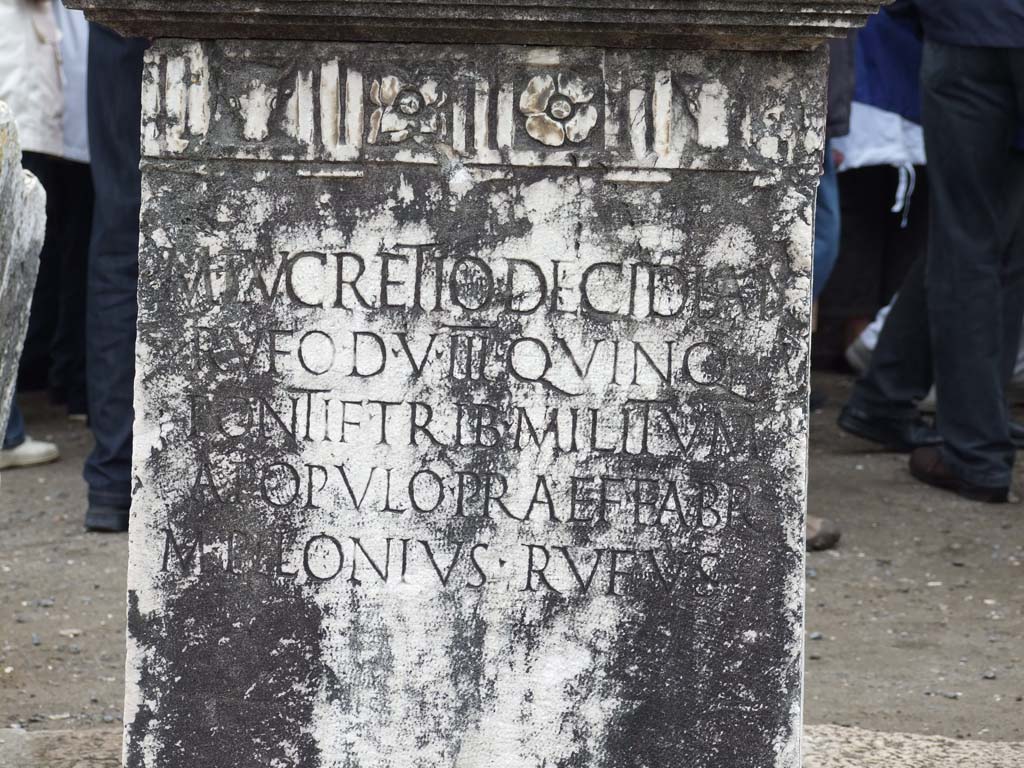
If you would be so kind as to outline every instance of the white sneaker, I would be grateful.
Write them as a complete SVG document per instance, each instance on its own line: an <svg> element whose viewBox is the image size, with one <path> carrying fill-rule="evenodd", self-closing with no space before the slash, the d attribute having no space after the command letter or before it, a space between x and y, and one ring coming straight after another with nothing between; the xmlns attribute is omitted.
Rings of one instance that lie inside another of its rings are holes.
<svg viewBox="0 0 1024 768"><path fill-rule="evenodd" d="M26 437L25 441L16 447L9 449L0 450L0 469L35 466L55 461L61 456L55 443L35 440L30 437Z"/></svg>

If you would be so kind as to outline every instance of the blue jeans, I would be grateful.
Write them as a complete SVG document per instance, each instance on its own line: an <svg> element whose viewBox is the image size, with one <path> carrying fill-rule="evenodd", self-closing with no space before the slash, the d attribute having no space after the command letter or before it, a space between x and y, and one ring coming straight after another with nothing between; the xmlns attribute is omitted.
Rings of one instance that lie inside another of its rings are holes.
<svg viewBox="0 0 1024 768"><path fill-rule="evenodd" d="M99 25L90 24L88 75L88 113L91 166L95 196L87 281L86 339L88 408L95 446L85 463L83 475L88 485L89 504L127 509L130 505L134 374L137 304L139 217L141 200L140 131L142 63L146 40L125 39Z"/></svg>
<svg viewBox="0 0 1024 768"><path fill-rule="evenodd" d="M831 141L827 141L825 146L823 172L819 184L815 214L815 237L813 257L813 276L812 291L813 297L816 301L824 290L838 258L841 229L838 177L831 146Z"/></svg>
<svg viewBox="0 0 1024 768"><path fill-rule="evenodd" d="M16 401L12 400L8 422L5 428L5 432L2 447L5 450L12 449L22 444L26 440L24 420Z"/></svg>

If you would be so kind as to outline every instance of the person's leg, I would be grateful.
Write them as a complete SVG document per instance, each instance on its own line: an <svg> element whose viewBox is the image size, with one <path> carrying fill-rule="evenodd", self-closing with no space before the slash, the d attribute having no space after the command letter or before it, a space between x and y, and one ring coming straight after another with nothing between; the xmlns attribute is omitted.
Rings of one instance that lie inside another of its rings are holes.
<svg viewBox="0 0 1024 768"><path fill-rule="evenodd" d="M1008 224L1003 274L1003 344L1002 375L1004 384L1009 383L1014 377L1020 349L1024 314L1024 150L1011 153L1010 163L1015 170L1010 174L1012 187L1006 194L1009 212L1005 220Z"/></svg>
<svg viewBox="0 0 1024 768"><path fill-rule="evenodd" d="M60 386L70 415L83 416L87 413L86 390L85 330L87 265L92 218L93 194L90 170L87 164L63 160L60 165L60 188L57 204L61 225L55 235L61 270L56 328L52 348L50 382Z"/></svg>
<svg viewBox="0 0 1024 768"><path fill-rule="evenodd" d="M815 238L813 256L812 294L814 302L812 308L812 330L817 330L817 302L829 279L838 258L840 231L839 191L836 167L830 141L826 141L823 160L823 172L820 178L815 207ZM811 388L809 406L812 411L820 409L828 400L821 391Z"/></svg>
<svg viewBox="0 0 1024 768"><path fill-rule="evenodd" d="M1009 155L1007 179L1008 187L1004 193L1007 209L1003 219L1006 224L1005 237L1004 284L1004 318L1003 379L1007 384L1013 379L1017 366L1022 334L1022 319L1024 315L1024 48L1007 51L1016 97L1016 124L1018 128L1014 146Z"/></svg>
<svg viewBox="0 0 1024 768"><path fill-rule="evenodd" d="M929 162L931 217L926 283L937 392L937 426L944 440L941 456L953 479L985 488L1004 489L1009 486L1014 450L1009 434L1004 375L1005 318L1009 312L1020 319L1019 290L1005 284L1005 193L1008 186L1009 149L1015 122L1014 90L1005 51L944 45L930 41L925 46L922 70L924 135Z"/></svg>
<svg viewBox="0 0 1024 768"><path fill-rule="evenodd" d="M813 278L812 293L815 301L819 298L827 283L837 260L841 233L838 178L830 142L826 142L824 153L823 173L819 182L815 213L815 237L813 257Z"/></svg>
<svg viewBox="0 0 1024 768"><path fill-rule="evenodd" d="M141 108L141 75L145 40L127 40L94 23L90 27L88 86L90 149L95 196L93 224L87 282L87 372L90 422L96 445L87 459L83 475L89 487L90 516L97 509L106 514L113 510L128 511L130 495L136 305L138 270L138 226L141 193L139 119ZM108 529L103 520L98 525L87 515L87 527Z"/></svg>
<svg viewBox="0 0 1024 768"><path fill-rule="evenodd" d="M879 293L876 299L880 304L889 303L900 288L914 262L918 259L927 257L928 229L929 224L928 177L927 166L914 166L916 178L913 192L909 200L905 227L903 212L895 213L889 212L886 218L884 251L882 261L882 278L878 287Z"/></svg>
<svg viewBox="0 0 1024 768"><path fill-rule="evenodd" d="M883 233L888 209L884 203L881 189L888 177L887 168L870 167L848 170L839 174L842 228L838 260L829 281L820 299L819 321L842 328L842 345L849 347L851 327L867 323L877 310L876 299L878 288L880 257L884 249Z"/></svg>
<svg viewBox="0 0 1024 768"><path fill-rule="evenodd" d="M57 460L60 454L56 444L33 439L26 434L23 416L16 402L13 398L0 452L0 470L21 467L29 467L47 463Z"/></svg>
<svg viewBox="0 0 1024 768"><path fill-rule="evenodd" d="M917 416L916 403L926 395L932 384L932 353L930 341L924 277L926 265L924 259L918 259L912 266L886 317L878 337L867 372L856 383L848 404L873 418L889 420L914 420Z"/></svg>
<svg viewBox="0 0 1024 768"><path fill-rule="evenodd" d="M6 451L16 448L24 443L26 438L24 420L16 401L12 400L7 424L2 445L2 449Z"/></svg>
<svg viewBox="0 0 1024 768"><path fill-rule="evenodd" d="M1024 305L1024 282L1021 278L1024 264L1024 183L1019 183L1018 188L1019 198L1015 203L1011 202L1019 212L1015 219L1008 219L1008 222L1015 222L1015 226L1011 226L1008 235L1007 258L1007 289L1006 310L1004 314L1004 381L1017 381L1024 356L1022 325L1024 311L1016 316L1013 307ZM1024 448L1024 422L1010 418L1009 431L1011 440L1018 449ZM1024 151L1015 152L1012 160L1017 168L1013 178L1024 179ZM1024 106L1020 111L1024 114Z"/></svg>

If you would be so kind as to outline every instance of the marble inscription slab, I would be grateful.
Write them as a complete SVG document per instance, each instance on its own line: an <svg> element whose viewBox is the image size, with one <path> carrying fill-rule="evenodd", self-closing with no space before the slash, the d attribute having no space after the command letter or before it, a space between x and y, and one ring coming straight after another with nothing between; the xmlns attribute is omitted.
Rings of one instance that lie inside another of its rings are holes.
<svg viewBox="0 0 1024 768"><path fill-rule="evenodd" d="M686 53L480 47L160 41L147 57L144 102L144 175L134 497L131 546L126 759L129 768L202 766L638 768L799 766L808 328L813 197L822 142L822 54Z"/></svg>

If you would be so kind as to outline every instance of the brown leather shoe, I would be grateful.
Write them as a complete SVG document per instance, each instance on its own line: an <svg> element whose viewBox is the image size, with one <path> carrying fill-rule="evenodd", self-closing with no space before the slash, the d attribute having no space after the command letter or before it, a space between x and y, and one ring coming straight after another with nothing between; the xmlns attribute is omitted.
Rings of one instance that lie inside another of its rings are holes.
<svg viewBox="0 0 1024 768"><path fill-rule="evenodd" d="M928 446L915 449L911 454L909 462L910 473L917 479L932 486L951 491L966 498L987 503L1004 503L1008 501L1009 489L1005 487L993 487L976 485L968 482L957 476L943 458L941 451L937 446Z"/></svg>
<svg viewBox="0 0 1024 768"><path fill-rule="evenodd" d="M806 545L807 551L821 551L833 548L837 545L841 537L841 532L839 528L833 521L807 514L806 521Z"/></svg>

